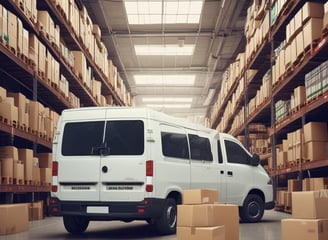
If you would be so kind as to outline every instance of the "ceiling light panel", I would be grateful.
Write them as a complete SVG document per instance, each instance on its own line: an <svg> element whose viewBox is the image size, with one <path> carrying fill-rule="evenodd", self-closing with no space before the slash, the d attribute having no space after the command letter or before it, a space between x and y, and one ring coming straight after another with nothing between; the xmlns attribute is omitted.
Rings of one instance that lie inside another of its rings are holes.
<svg viewBox="0 0 328 240"><path fill-rule="evenodd" d="M195 82L195 75L147 75L137 74L139 75L134 75L134 77L136 85L155 85L166 86L170 85L183 86L193 86Z"/></svg>
<svg viewBox="0 0 328 240"><path fill-rule="evenodd" d="M150 108L152 108L159 109L157 108L164 109L162 108L167 109L174 109L179 108L177 109L186 108L191 108L191 104L147 104L146 106Z"/></svg>
<svg viewBox="0 0 328 240"><path fill-rule="evenodd" d="M170 1L164 0L151 1L139 0L125 0L124 2L126 11L128 18L129 24L169 24L175 24L179 23L184 24L199 24L200 16L203 5L203 1L195 0Z"/></svg>

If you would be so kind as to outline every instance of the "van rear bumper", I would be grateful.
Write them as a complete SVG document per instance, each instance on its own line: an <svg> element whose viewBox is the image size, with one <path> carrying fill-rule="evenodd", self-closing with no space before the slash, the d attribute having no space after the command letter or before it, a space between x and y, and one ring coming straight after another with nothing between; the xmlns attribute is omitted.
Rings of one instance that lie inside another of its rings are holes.
<svg viewBox="0 0 328 240"><path fill-rule="evenodd" d="M81 201L62 201L57 198L51 198L49 202L49 211L50 215L57 216L71 215L78 216L84 216L92 220L120 220L124 221L141 220L146 220L152 218L156 218L160 217L162 208L163 210L164 199L148 198L142 201L138 202L103 202ZM103 209L109 208L107 213L93 213L87 212L87 207L103 207Z"/></svg>

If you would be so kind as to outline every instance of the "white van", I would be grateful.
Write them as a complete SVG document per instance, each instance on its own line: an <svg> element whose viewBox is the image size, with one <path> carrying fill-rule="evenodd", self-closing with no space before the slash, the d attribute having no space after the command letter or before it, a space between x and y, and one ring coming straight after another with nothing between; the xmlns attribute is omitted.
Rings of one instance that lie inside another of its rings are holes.
<svg viewBox="0 0 328 240"><path fill-rule="evenodd" d="M231 203L240 206L240 216L242 220L249 222L258 222L262 217L265 209L270 209L274 208L273 195L273 187L270 178L261 166L257 155L253 156L244 148L240 142L231 136L199 125L189 124L180 119L174 118L159 112L147 109L120 107L92 107L64 110L60 118L53 142L53 182L49 210L52 215L63 216L64 226L69 233L83 233L87 228L90 220L119 220L128 222L135 220L145 220L155 226L159 233L164 234L174 233L176 229L177 204L182 204L182 190L200 188L217 189L219 193L219 202L224 203Z"/></svg>

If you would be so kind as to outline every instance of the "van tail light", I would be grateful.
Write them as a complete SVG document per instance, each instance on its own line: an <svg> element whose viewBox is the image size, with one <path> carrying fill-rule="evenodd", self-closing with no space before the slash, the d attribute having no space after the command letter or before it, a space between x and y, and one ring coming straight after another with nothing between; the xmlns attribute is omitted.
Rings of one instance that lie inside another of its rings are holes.
<svg viewBox="0 0 328 240"><path fill-rule="evenodd" d="M146 180L147 178L146 182L147 180L146 187L146 192L153 192L153 186L152 182L153 178L152 178L154 174L153 161L154 160L150 160L146 161Z"/></svg>
<svg viewBox="0 0 328 240"><path fill-rule="evenodd" d="M53 192L57 192L58 190L58 186L56 185L52 185L51 188L52 193Z"/></svg>
<svg viewBox="0 0 328 240"><path fill-rule="evenodd" d="M54 161L52 164L52 176L58 176L58 162Z"/></svg>
<svg viewBox="0 0 328 240"><path fill-rule="evenodd" d="M151 176L152 178L153 174L153 160L149 160L147 161L146 162L146 176Z"/></svg>

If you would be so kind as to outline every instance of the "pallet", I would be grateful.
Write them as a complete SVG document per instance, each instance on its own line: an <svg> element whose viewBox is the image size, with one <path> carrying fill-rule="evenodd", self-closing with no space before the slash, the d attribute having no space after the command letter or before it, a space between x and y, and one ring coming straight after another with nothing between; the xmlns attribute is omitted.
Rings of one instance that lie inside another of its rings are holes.
<svg viewBox="0 0 328 240"><path fill-rule="evenodd" d="M31 180L24 180L24 184L27 185L33 185L33 181Z"/></svg>
<svg viewBox="0 0 328 240"><path fill-rule="evenodd" d="M46 79L45 72L38 70L38 76L43 80L45 80Z"/></svg>
<svg viewBox="0 0 328 240"><path fill-rule="evenodd" d="M24 185L24 179L21 179L13 178L13 184L18 185Z"/></svg>
<svg viewBox="0 0 328 240"><path fill-rule="evenodd" d="M13 178L11 177L7 177L3 176L0 178L1 180L1 184L13 184Z"/></svg>

